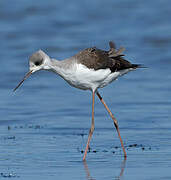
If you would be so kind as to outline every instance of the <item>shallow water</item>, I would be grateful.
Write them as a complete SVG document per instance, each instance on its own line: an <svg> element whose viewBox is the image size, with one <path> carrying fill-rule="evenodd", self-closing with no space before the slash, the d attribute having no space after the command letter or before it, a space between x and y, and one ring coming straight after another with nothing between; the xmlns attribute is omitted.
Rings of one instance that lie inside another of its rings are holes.
<svg viewBox="0 0 171 180"><path fill-rule="evenodd" d="M170 8L171 4L169 0L162 1L158 0L146 1L125 0L121 1L84 1L27 1L7 0L0 2L0 60L1 64L0 73L0 164L0 178L29 179L125 179L171 179L171 132L170 100L171 80L170 70L171 62L171 53L170 49L171 43L170 33L171 29L170 19L171 13ZM109 40L114 40L118 46L124 46L127 59L134 63L140 63L149 68L137 70L126 75L100 91L105 100L118 120L122 137L128 154L127 160L123 162L123 156L118 137L111 120L100 101L96 97L95 108L95 130L86 162L82 162L83 153L86 143L91 121L91 92L83 91L72 88L59 77L52 73L40 71L28 79L20 89L13 94L12 90L28 70L28 56L36 50L41 49L51 56L60 59L68 57L87 47L96 46L107 50Z"/></svg>

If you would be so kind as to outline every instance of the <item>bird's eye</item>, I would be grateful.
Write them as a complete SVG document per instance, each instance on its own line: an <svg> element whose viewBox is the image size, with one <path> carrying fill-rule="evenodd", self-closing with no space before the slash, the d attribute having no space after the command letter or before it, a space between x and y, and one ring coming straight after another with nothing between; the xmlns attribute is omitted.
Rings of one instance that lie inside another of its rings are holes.
<svg viewBox="0 0 171 180"><path fill-rule="evenodd" d="M35 61L34 65L35 64L37 66L41 65L43 63L43 59L38 61Z"/></svg>
<svg viewBox="0 0 171 180"><path fill-rule="evenodd" d="M38 61L36 61L35 64L37 66L39 66L41 63Z"/></svg>

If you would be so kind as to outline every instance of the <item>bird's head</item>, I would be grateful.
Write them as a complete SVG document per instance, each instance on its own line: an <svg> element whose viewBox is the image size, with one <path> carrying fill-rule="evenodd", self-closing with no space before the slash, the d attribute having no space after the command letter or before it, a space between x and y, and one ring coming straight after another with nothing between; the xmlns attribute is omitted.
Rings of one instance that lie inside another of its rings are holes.
<svg viewBox="0 0 171 180"><path fill-rule="evenodd" d="M14 90L15 91L29 76L35 72L39 71L45 69L43 70L47 70L49 69L50 57L45 53L41 50L37 51L30 56L29 61L29 71L24 77L22 81L18 84Z"/></svg>
<svg viewBox="0 0 171 180"><path fill-rule="evenodd" d="M40 70L45 69L49 69L49 66L48 66L50 59L48 55L41 50L40 50L38 51L37 51L30 56L29 61L29 67L31 72L32 70L32 74L33 73Z"/></svg>

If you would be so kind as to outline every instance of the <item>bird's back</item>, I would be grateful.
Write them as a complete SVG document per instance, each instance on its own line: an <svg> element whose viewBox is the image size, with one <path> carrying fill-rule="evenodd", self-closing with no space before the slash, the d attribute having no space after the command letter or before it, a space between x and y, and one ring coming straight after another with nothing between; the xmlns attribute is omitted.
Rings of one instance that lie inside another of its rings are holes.
<svg viewBox="0 0 171 180"><path fill-rule="evenodd" d="M108 68L112 71L110 72L115 72L121 70L132 68L134 69L140 66L136 64L132 64L128 61L123 58L124 55L122 54L123 48L122 48L118 50L115 49L115 46L113 42L110 42L109 45L110 45L110 49L109 51L105 51L97 48L95 47L84 49L74 56L75 59L77 59L77 63L79 63L85 65L87 68L97 70L102 69L106 69Z"/></svg>

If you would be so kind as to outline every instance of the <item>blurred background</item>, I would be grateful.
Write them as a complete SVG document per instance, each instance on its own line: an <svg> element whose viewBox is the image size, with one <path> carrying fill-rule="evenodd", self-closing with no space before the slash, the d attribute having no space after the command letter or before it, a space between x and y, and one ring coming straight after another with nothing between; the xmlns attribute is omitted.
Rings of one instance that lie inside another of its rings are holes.
<svg viewBox="0 0 171 180"><path fill-rule="evenodd" d="M167 0L136 1L138 0L103 1L55 0L47 1L7 0L0 2L0 101L0 152L1 156L0 163L1 167L0 177L17 177L23 179L56 179L60 174L60 179L115 179L123 177L127 179L170 179L171 144L170 140L171 120L170 112L171 108L170 92L171 88L170 60L171 54L170 48L171 44L171 25L170 21L171 13L171 2ZM87 157L87 165L82 163L82 151L85 147L91 121L91 92L83 91L70 87L65 81L55 74L42 71L34 74L13 94L14 88L28 70L28 58L34 52L41 49L51 57L61 60L71 56L85 48L94 46L105 50L109 49L108 41L113 40L118 48L121 46L125 47L125 58L133 63L142 64L148 68L138 70L128 74L104 88L100 92L118 120L122 137L128 153L128 160L122 165L122 153L119 141L111 119L97 98L95 105L95 130L91 144L91 150Z"/></svg>

